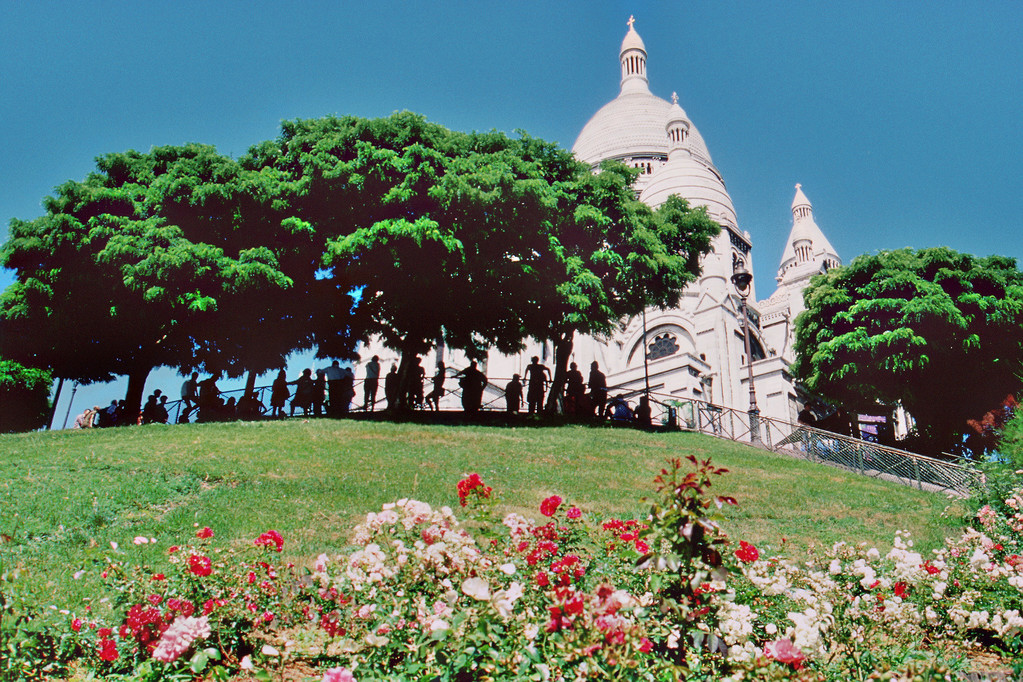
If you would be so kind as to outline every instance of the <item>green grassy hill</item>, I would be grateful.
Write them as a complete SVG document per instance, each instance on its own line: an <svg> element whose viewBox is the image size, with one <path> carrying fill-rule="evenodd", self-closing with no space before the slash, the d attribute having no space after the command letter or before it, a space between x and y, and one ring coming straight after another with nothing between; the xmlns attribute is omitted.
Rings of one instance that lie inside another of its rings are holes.
<svg viewBox="0 0 1023 682"><path fill-rule="evenodd" d="M286 539L285 554L300 563L344 545L355 522L384 503L406 497L457 507L456 482L473 470L495 489L501 508L535 516L539 501L553 493L597 516L644 516L643 496L652 493L652 480L667 458L693 455L730 469L715 485L717 494L735 496L740 506L725 509L728 535L795 556L840 540L889 546L895 530L909 529L922 549L938 546L950 529L941 517L947 498L700 435L582 427L515 428L423 425L327 420L273 422L139 427L123 429L38 433L0 437L0 460L4 473L0 486L0 570L20 569L21 578L48 592L55 589L70 598L89 589L71 578L73 571L101 558L112 542L129 544L134 536L157 537L154 553L193 535L195 526L211 526L221 540L249 541L265 529L278 529Z"/></svg>

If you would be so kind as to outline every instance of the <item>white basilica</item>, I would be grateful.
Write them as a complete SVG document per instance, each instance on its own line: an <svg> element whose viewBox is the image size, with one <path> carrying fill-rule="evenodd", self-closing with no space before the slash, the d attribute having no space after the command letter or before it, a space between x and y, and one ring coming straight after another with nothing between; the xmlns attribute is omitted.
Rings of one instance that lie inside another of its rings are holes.
<svg viewBox="0 0 1023 682"><path fill-rule="evenodd" d="M670 102L653 94L648 86L646 49L631 20L620 50L621 84L618 96L598 110L583 128L572 149L578 158L595 169L605 159L616 159L641 170L635 188L642 201L655 208L672 195L682 196L693 206L703 206L722 229L704 260L701 278L686 290L675 307L668 310L648 309L644 315L623 322L622 330L611 338L577 337L572 359L586 376L590 363L596 360L607 376L610 396L622 395L633 402L647 387L658 401L694 399L745 411L749 406L748 367L745 351L740 297L730 279L737 264L752 271L752 235L741 229L722 176L714 165L706 143L673 94ZM793 360L794 318L803 308L802 292L811 276L841 263L839 257L814 220L812 206L798 184L792 206L793 223L778 272L776 291L766 300L756 301L755 288L749 292L748 313L750 322L752 365L758 406L762 416L794 421L801 403L787 369ZM514 373L522 374L532 355L540 355L548 365L553 362L550 349L535 343L516 356L490 355L484 369L493 384L502 387ZM442 346L423 363L430 377L438 358L459 369L466 364L460 354L445 358ZM395 354L373 344L383 363L397 362Z"/></svg>

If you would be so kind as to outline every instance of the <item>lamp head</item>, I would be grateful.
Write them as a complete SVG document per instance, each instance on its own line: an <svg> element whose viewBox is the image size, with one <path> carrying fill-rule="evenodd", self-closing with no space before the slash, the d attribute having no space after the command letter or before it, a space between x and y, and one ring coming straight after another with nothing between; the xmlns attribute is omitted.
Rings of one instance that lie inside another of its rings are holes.
<svg viewBox="0 0 1023 682"><path fill-rule="evenodd" d="M741 296L746 296L749 292L751 283L753 276L745 267L745 265L740 261L735 264L731 281Z"/></svg>

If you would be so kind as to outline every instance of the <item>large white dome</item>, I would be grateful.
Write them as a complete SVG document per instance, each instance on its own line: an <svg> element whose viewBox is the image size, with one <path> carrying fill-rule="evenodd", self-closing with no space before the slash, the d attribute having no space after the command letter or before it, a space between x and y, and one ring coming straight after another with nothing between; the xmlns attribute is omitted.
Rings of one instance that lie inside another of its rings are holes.
<svg viewBox="0 0 1023 682"><path fill-rule="evenodd" d="M573 146L573 151L580 161L593 165L607 159L623 159L637 157L667 157L668 147L665 126L672 104L654 95L648 91L623 93L600 109L584 127ZM703 158L707 163L711 163L711 157L701 136L695 127L690 127L690 136L694 155Z"/></svg>
<svg viewBox="0 0 1023 682"><path fill-rule="evenodd" d="M630 28L623 41L619 57L622 75L620 95L602 107L586 124L573 145L573 151L579 160L594 166L607 159L628 160L658 160L658 165L668 157L669 145L665 127L674 105L650 92L646 71L646 51L642 40L636 32L630 20ZM712 166L713 162L702 136L689 122L687 147L696 160Z"/></svg>

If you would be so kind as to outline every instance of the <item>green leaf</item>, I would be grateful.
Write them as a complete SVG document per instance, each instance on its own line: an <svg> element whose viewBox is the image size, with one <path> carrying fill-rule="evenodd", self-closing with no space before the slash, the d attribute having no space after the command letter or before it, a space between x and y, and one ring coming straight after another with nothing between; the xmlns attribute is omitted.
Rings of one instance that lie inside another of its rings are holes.
<svg viewBox="0 0 1023 682"><path fill-rule="evenodd" d="M195 673L200 673L206 666L209 659L208 654L204 651L198 651L191 660L190 665L190 669Z"/></svg>

